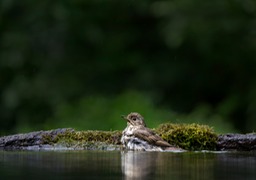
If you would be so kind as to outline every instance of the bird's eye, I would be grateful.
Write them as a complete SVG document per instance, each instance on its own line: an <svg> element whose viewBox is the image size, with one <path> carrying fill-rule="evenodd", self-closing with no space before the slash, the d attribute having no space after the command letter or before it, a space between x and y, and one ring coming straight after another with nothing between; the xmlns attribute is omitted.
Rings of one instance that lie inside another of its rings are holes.
<svg viewBox="0 0 256 180"><path fill-rule="evenodd" d="M138 120L134 117L134 118L131 119L134 121Z"/></svg>

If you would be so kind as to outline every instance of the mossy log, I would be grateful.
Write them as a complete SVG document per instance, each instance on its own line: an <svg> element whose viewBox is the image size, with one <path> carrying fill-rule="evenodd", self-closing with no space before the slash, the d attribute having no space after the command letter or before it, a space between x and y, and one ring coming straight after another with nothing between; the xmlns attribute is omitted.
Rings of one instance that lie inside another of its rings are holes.
<svg viewBox="0 0 256 180"><path fill-rule="evenodd" d="M122 149L120 141L122 133L121 131L76 131L70 127L65 129L58 129L46 131L40 131L0 137L0 149L11 150L15 149L28 150L118 150ZM172 144L187 150L234 150L243 151L256 150L256 134L235 134L217 135L209 126L194 124L173 124L167 123L159 126L158 128L154 129L162 138Z"/></svg>
<svg viewBox="0 0 256 180"><path fill-rule="evenodd" d="M18 134L14 135L0 137L0 149L10 150L14 149L25 150L119 150L120 148L119 140L121 136L121 132L115 131L76 131L71 128L65 128L61 129L57 129L46 131L39 131L22 134Z"/></svg>

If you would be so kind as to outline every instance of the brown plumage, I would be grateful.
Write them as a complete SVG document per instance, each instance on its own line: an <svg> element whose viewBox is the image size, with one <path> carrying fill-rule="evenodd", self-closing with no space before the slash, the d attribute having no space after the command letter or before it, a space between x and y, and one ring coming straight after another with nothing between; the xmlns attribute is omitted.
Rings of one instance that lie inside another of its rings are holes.
<svg viewBox="0 0 256 180"><path fill-rule="evenodd" d="M141 127L134 131L135 138L136 137L137 137L148 142L153 145L165 147L170 147L171 145L167 142L165 141L153 131L152 130L145 127Z"/></svg>
<svg viewBox="0 0 256 180"><path fill-rule="evenodd" d="M121 141L124 147L128 149L137 150L167 150L165 149L175 150L180 149L171 145L167 142L165 141L158 135L153 131L151 129L147 128L143 118L139 113L133 112L126 116L122 116L127 122L127 126L123 132L122 136Z"/></svg>

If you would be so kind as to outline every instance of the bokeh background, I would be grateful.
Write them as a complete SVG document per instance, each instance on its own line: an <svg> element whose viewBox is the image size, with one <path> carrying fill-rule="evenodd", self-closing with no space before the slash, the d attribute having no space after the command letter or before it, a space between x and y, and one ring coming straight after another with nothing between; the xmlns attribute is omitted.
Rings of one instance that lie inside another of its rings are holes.
<svg viewBox="0 0 256 180"><path fill-rule="evenodd" d="M78 130L94 129L103 130L121 130L127 125L119 116L136 110L144 116L149 127L153 128L164 122L191 123L197 123L211 125L217 133L236 132L253 132L256 127L256 0L167 0L163 1L143 0L138 1L126 0L36 0L0 0L0 135L65 127L72 127Z"/></svg>

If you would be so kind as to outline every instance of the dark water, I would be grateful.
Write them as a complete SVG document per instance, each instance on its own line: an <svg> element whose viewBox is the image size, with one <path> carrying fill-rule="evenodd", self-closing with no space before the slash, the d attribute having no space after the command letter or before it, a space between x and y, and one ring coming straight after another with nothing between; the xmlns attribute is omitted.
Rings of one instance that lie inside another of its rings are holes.
<svg viewBox="0 0 256 180"><path fill-rule="evenodd" d="M199 152L172 153L168 152L145 152L93 151L67 151L63 152L45 151L41 152L29 151L0 151L0 179L44 179L48 180L55 179L138 179L205 179L209 180L214 179L256 179L256 152L248 152L244 153L232 152L221 153Z"/></svg>

